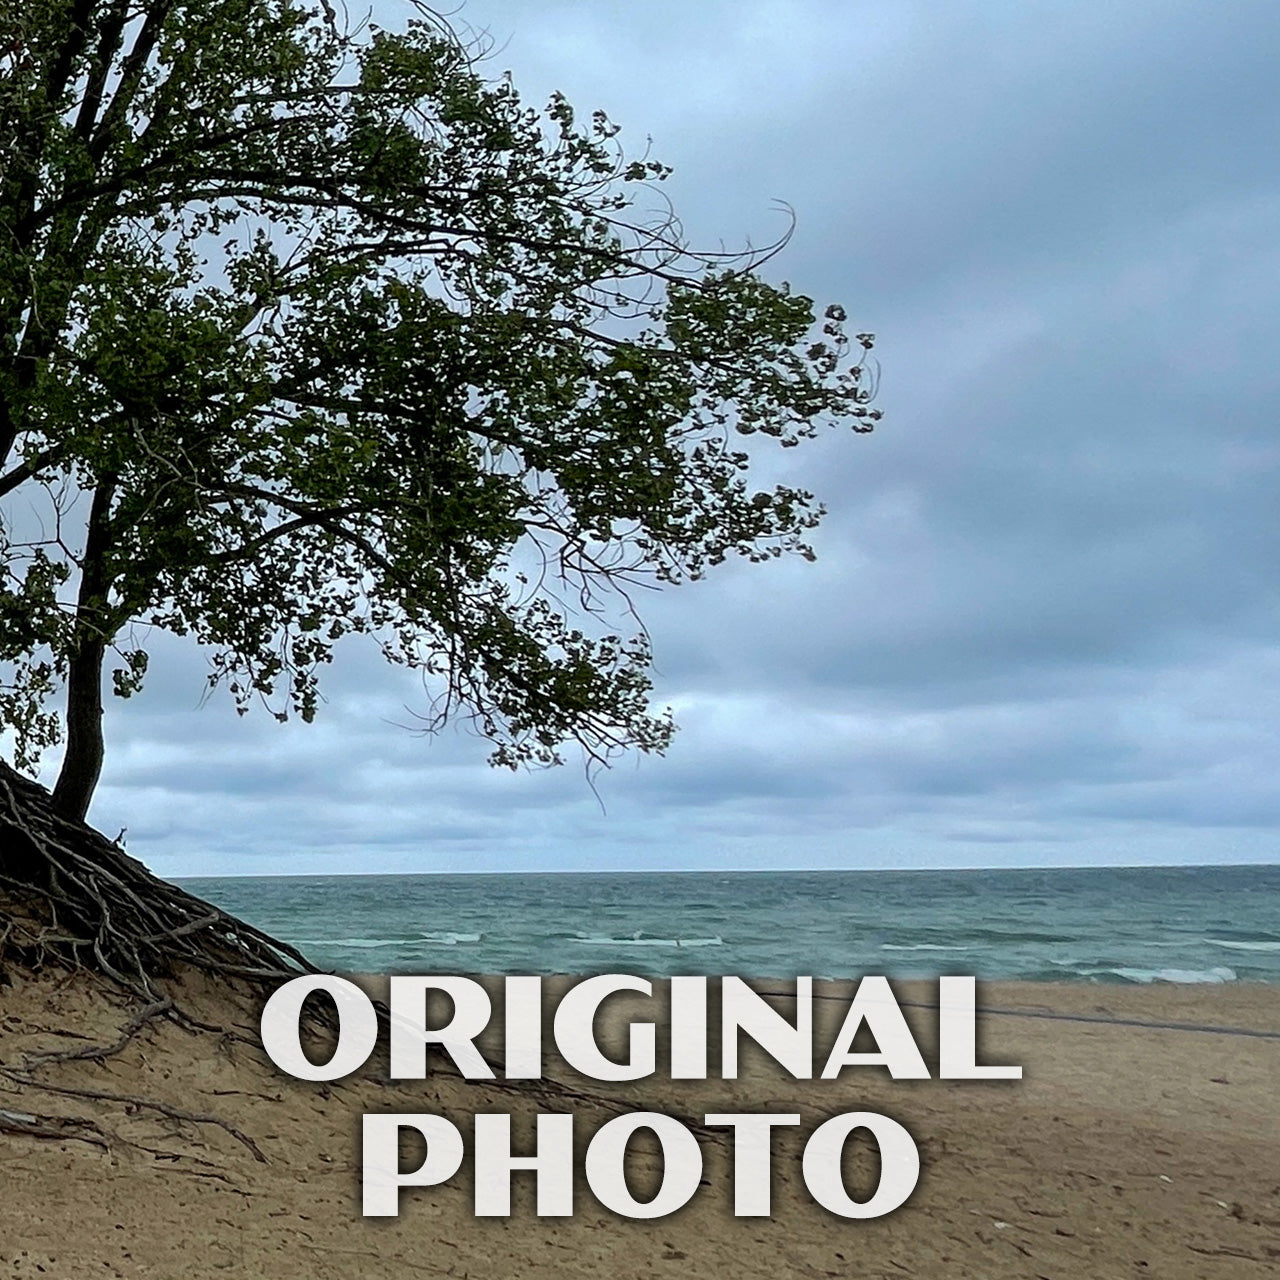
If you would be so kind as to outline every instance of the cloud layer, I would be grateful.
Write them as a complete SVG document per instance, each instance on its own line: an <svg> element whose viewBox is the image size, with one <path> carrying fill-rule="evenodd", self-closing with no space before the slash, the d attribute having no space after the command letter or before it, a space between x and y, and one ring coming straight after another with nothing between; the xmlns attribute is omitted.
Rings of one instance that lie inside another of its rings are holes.
<svg viewBox="0 0 1280 1280"><path fill-rule="evenodd" d="M494 71L509 68L531 102L560 87L582 111L599 106L678 170L669 188L694 242L767 241L785 225L770 202L785 198L799 215L792 245L768 270L877 333L884 425L871 438L831 437L776 464L827 502L817 565L727 566L717 580L652 601L661 700L673 704L683 729L667 759L626 763L590 788L579 769L517 777L486 770L484 744L457 733L429 742L400 729L423 691L352 650L314 727L239 720L217 699L200 708L201 658L165 644L145 695L112 713L109 765L93 817L105 830L127 825L130 848L167 873L584 868L849 866L1275 860L1280 762L1280 525L1277 520L1280 293L1280 96L1274 89L1280 14L1271 4L1079 3L939 5L811 0L626 4L474 0L462 16L494 35Z"/></svg>

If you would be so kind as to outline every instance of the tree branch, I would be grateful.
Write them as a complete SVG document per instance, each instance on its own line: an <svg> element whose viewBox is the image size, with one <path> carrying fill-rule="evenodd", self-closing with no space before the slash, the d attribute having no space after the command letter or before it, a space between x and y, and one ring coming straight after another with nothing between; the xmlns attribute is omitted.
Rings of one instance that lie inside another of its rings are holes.
<svg viewBox="0 0 1280 1280"><path fill-rule="evenodd" d="M40 469L56 459L60 451L59 447L49 447L35 457L18 465L0 478L0 498L35 476Z"/></svg>

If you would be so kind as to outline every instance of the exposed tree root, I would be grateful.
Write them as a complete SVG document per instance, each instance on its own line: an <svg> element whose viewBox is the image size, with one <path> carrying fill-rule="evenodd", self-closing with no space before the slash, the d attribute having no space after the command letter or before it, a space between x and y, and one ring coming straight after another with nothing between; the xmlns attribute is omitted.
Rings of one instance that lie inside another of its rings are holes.
<svg viewBox="0 0 1280 1280"><path fill-rule="evenodd" d="M171 1012L175 1009L173 1001L167 997L147 1005L132 1015L121 1031L119 1038L110 1045L92 1045L76 1050L24 1055L24 1071L28 1072L39 1066L78 1060L91 1060L99 1063L125 1049L145 1026Z"/></svg>
<svg viewBox="0 0 1280 1280"><path fill-rule="evenodd" d="M0 763L0 965L10 956L33 970L51 963L69 969L85 969L106 977L150 1006L168 998L156 983L187 967L260 987L315 969L296 949L154 875L98 831L56 813L47 790Z"/></svg>
<svg viewBox="0 0 1280 1280"><path fill-rule="evenodd" d="M161 1101L128 1093L61 1084L50 1078L61 1067L87 1063L106 1064L163 1022L217 1037L220 1047L236 1041L260 1047L247 1028L205 1022L182 1004L180 979L195 969L241 992L246 1003L300 973L320 973L298 950L154 875L119 846L85 824L69 820L55 811L48 791L0 762L0 987L6 982L6 968L34 973L56 971L102 983L103 1000L124 1004L119 1032L104 1043L72 1028L26 1026L25 1030L77 1040L76 1047L24 1053L20 1062L0 1060L0 1080L24 1093L92 1100L131 1112L150 1111L184 1125L219 1127L262 1161L266 1157L251 1137L216 1115L190 1112ZM154 1149L103 1130L93 1120L0 1109L0 1133L88 1142L110 1152L112 1142L150 1152L159 1159L192 1160L192 1155ZM624 1111L628 1104L551 1081L506 1081L500 1078L485 1084L572 1105L582 1100ZM324 1040L335 1029L320 1010L308 1030Z"/></svg>
<svg viewBox="0 0 1280 1280"><path fill-rule="evenodd" d="M248 1149L258 1162L267 1163L266 1157L251 1137L228 1122L214 1115L190 1112L156 1100L130 1094L60 1085L35 1077L28 1073L7 1067L0 1067L1 1076L25 1088L56 1095L123 1104L127 1110L146 1110L155 1112L177 1121L195 1125L209 1125L219 1127ZM37 1122L49 1122L49 1117L28 1117Z"/></svg>
<svg viewBox="0 0 1280 1280"><path fill-rule="evenodd" d="M147 1110L186 1126L218 1126L263 1162L267 1158L251 1137L218 1116L188 1111L150 1097L55 1082L48 1072L71 1063L103 1063L126 1049L164 1020L190 1030L247 1040L238 1030L201 1021L178 1002L176 980L196 969L249 995L262 993L294 975L318 971L297 950L154 875L119 846L85 824L69 820L54 810L49 792L0 762L0 984L7 982L6 971L58 972L103 983L103 1000L124 1001L124 1016L116 1038L100 1044L80 1031L46 1026L26 1028L79 1041L75 1048L25 1053L19 1061L0 1061L0 1077L29 1103L33 1095L85 1099L121 1108L126 1115ZM0 1133L40 1139L87 1142L109 1154L116 1144L147 1151L158 1159L208 1163L188 1154L152 1148L108 1132L92 1119L0 1108Z"/></svg>
<svg viewBox="0 0 1280 1280"><path fill-rule="evenodd" d="M85 1118L37 1115L0 1109L0 1133L15 1134L37 1138L64 1141L72 1140L84 1142L99 1147L109 1155L110 1147L107 1134L94 1122Z"/></svg>

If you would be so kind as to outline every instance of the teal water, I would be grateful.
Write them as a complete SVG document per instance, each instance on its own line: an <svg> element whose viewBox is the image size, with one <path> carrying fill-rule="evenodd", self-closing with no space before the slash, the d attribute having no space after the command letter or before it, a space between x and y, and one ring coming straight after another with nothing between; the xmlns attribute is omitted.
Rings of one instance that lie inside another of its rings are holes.
<svg viewBox="0 0 1280 1280"><path fill-rule="evenodd" d="M182 881L189 890L298 946L319 966L333 970L432 973L535 973L736 974L756 977L973 974L985 978L1134 983L1280 982L1280 866L1247 867L863 872L645 873L221 878Z"/></svg>

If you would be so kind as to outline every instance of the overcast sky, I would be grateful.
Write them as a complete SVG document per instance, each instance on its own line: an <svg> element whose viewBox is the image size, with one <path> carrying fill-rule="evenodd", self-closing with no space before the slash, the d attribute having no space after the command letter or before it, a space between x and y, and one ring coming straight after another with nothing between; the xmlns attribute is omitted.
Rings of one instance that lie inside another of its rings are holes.
<svg viewBox="0 0 1280 1280"><path fill-rule="evenodd" d="M799 216L793 244L767 270L878 335L883 423L872 437L840 433L786 456L786 475L816 490L830 508L813 563L726 567L714 581L653 599L647 611L658 658L658 700L675 708L681 730L667 758L624 762L590 790L579 767L522 776L488 770L484 743L456 733L431 741L397 728L425 703L420 685L349 649L312 727L236 715L225 695L201 704L204 658L176 644L157 645L145 694L110 709L107 771L91 819L164 874L376 871L1030 865L1277 860L1280 822L1280 520L1280 358L1280 8L1273 3L1086 0L952 4L839 0L472 0L462 15L495 38L494 73L509 69L531 103L561 88L581 111L605 107L631 144L676 166L668 187L695 243L767 241L784 226L771 202L785 199ZM401 10L388 0L378 10L387 26Z"/></svg>

